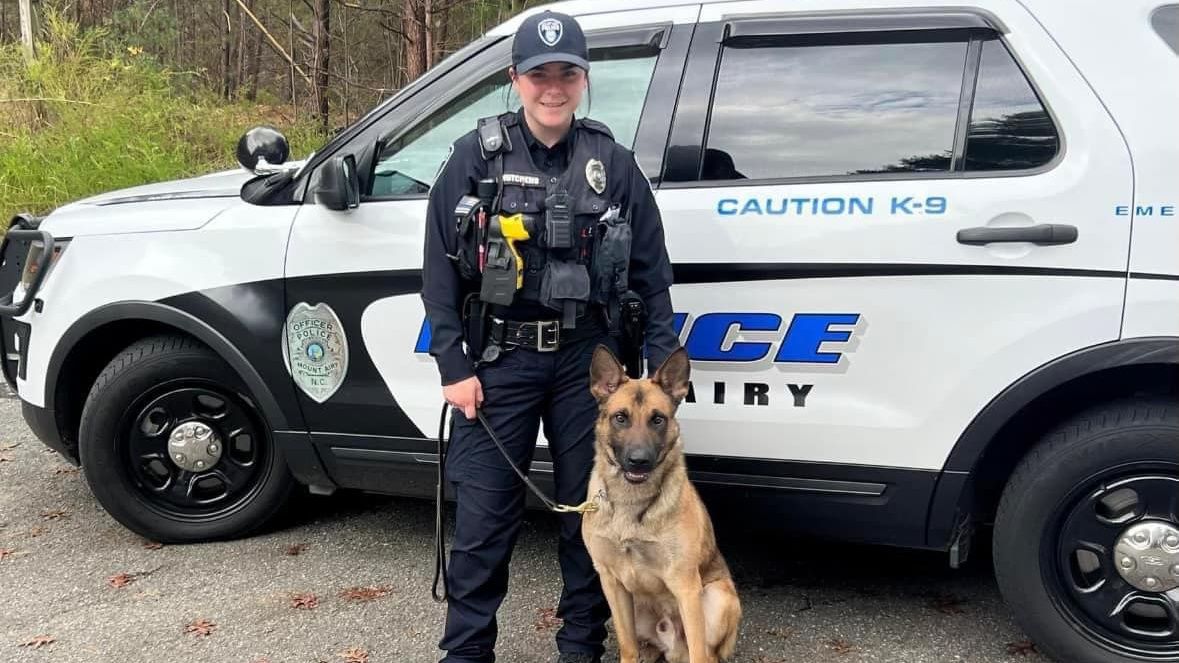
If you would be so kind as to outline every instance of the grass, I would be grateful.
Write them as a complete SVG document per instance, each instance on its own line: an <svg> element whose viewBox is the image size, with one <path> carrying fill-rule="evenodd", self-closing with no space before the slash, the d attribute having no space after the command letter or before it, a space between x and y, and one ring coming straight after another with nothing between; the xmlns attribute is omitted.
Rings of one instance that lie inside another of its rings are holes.
<svg viewBox="0 0 1179 663"><path fill-rule="evenodd" d="M291 145L292 159L303 158L325 141L309 120L293 127L286 117L290 108L272 103L227 102L202 88L193 72L174 72L162 66L134 45L113 45L103 29L80 31L76 25L49 13L34 63L26 63L18 44L0 47L0 214L5 222L15 213L25 211L42 215L67 202L105 191L237 167L234 152L239 135L254 124L271 124L283 131Z"/></svg>

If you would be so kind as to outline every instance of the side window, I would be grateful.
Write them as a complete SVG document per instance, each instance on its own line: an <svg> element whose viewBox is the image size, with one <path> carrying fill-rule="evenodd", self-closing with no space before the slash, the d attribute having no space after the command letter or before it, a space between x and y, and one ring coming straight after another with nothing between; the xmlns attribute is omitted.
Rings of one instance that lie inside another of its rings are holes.
<svg viewBox="0 0 1179 663"><path fill-rule="evenodd" d="M427 193L440 166L446 157L451 143L458 137L473 128L477 118L498 113L517 100L503 72L484 80L459 96L395 140L384 145L376 163L373 176L372 197L423 194Z"/></svg>
<svg viewBox="0 0 1179 663"><path fill-rule="evenodd" d="M1175 53L1179 55L1179 5L1172 4L1159 7L1152 12L1151 21L1153 29Z"/></svg>
<svg viewBox="0 0 1179 663"><path fill-rule="evenodd" d="M708 126L701 180L750 179L837 176L871 173L949 171L968 41L933 41L922 43L851 43L816 42L813 38L776 38L738 41L723 48Z"/></svg>
<svg viewBox="0 0 1179 663"><path fill-rule="evenodd" d="M378 155L373 180L372 197L426 195L455 138L475 128L476 119L519 108L520 102L504 70L496 72L459 96L395 140L386 144ZM651 48L614 48L591 52L590 87L575 115L579 117L588 116L603 122L612 130L617 141L625 146L632 144L659 52Z"/></svg>
<svg viewBox="0 0 1179 663"><path fill-rule="evenodd" d="M983 42L982 52L965 152L965 168L969 171L1015 170L1033 168L1050 162L1058 151L1059 138L1053 122L1028 81L1003 44L997 38Z"/></svg>

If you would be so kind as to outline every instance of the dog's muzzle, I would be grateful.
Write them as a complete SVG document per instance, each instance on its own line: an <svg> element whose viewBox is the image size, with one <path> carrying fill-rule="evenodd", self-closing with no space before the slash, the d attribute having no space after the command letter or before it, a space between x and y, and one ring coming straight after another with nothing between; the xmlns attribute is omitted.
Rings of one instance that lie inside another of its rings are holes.
<svg viewBox="0 0 1179 663"><path fill-rule="evenodd" d="M634 448L626 451L620 459L620 465L624 478L631 483L642 483L650 477L655 465L655 453L653 448Z"/></svg>

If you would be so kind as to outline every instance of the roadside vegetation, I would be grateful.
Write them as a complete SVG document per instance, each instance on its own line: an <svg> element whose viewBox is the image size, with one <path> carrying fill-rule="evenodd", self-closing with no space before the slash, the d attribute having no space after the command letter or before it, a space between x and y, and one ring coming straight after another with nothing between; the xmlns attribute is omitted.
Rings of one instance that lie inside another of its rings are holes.
<svg viewBox="0 0 1179 663"><path fill-rule="evenodd" d="M271 124L284 132L291 145L292 159L302 158L322 144L325 138L319 124L309 115L294 121L290 107L259 93L254 101L228 100L200 83L201 72L170 69L133 41L115 37L107 27L83 28L59 14L49 12L44 18L35 60L27 63L18 43L0 43L0 211L6 224L13 213L25 211L43 215L61 204L103 191L238 167L234 151L240 134L254 124Z"/></svg>

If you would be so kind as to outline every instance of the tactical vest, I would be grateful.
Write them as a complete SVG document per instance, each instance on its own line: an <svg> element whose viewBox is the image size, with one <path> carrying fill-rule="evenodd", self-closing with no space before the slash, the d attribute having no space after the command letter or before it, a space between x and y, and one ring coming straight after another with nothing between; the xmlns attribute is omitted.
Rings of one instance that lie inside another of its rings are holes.
<svg viewBox="0 0 1179 663"><path fill-rule="evenodd" d="M555 178L534 167L517 114L511 112L478 120L481 151L489 166L489 175L499 183L490 213L509 216L521 213L535 217L542 232L516 245L524 264L522 286L516 293L516 301L537 302L551 308L568 328L592 304L614 303L626 290L630 247L630 225L619 214L620 206L607 198L607 183L614 146L613 136L605 125L588 119L578 119L572 130L577 131L567 169Z"/></svg>

